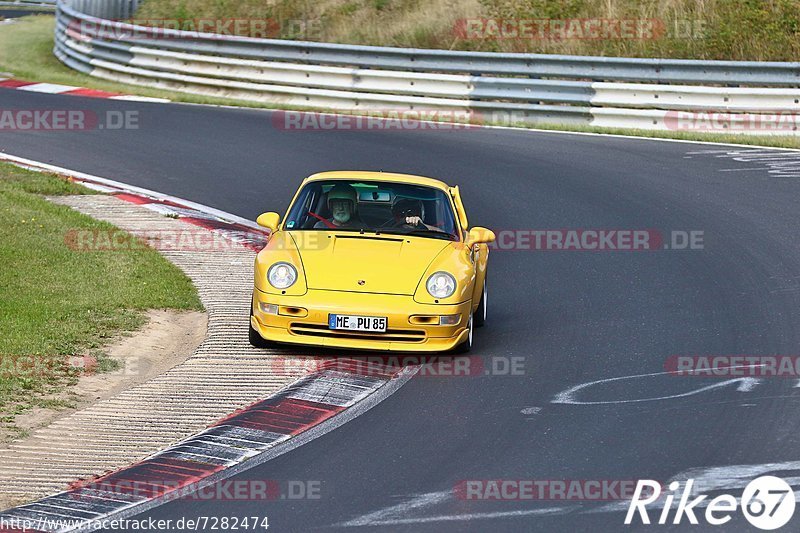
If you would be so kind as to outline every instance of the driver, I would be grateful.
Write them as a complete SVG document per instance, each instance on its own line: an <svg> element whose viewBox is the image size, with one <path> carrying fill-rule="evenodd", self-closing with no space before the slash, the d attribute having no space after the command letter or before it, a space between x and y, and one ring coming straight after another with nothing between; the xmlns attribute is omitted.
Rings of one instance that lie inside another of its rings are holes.
<svg viewBox="0 0 800 533"><path fill-rule="evenodd" d="M350 184L336 184L328 193L327 200L327 205L333 217L327 220L320 220L314 225L314 229L331 229L339 227L343 228L362 229L367 229L367 227L357 216L357 192Z"/></svg>
<svg viewBox="0 0 800 533"><path fill-rule="evenodd" d="M395 227L406 229L426 229L434 231L443 231L439 228L423 223L424 213L424 206L421 200L406 198L397 198L392 207L392 212L394 219Z"/></svg>

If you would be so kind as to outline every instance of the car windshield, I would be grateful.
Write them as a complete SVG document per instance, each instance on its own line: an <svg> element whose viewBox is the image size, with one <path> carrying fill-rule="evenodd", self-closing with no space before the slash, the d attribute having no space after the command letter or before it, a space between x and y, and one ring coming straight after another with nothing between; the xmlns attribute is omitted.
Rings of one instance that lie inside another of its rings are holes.
<svg viewBox="0 0 800 533"><path fill-rule="evenodd" d="M312 181L304 186L290 210L284 225L285 230L310 230L372 232L382 234L399 234L453 240L459 240L452 205L446 193L437 188L401 183L346 180Z"/></svg>

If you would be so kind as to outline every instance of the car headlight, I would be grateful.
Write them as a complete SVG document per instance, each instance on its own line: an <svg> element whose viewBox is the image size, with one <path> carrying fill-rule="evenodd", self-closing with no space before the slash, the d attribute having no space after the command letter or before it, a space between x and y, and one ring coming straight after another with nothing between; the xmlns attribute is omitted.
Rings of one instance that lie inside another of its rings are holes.
<svg viewBox="0 0 800 533"><path fill-rule="evenodd" d="M451 274L444 272L436 272L429 277L426 284L429 294L435 298L443 299L449 297L455 292L456 286L455 278Z"/></svg>
<svg viewBox="0 0 800 533"><path fill-rule="evenodd" d="M277 289L286 289L292 286L297 281L297 272L294 266L285 262L277 262L269 268L267 277L270 284Z"/></svg>

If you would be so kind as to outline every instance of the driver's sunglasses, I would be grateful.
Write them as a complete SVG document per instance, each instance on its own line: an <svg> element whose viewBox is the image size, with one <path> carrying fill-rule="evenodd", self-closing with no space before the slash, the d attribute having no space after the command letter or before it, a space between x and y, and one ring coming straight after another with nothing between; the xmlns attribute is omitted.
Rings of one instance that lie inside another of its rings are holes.
<svg viewBox="0 0 800 533"><path fill-rule="evenodd" d="M401 217L406 217L419 216L419 214L416 210L412 209L406 209L398 212L396 216Z"/></svg>

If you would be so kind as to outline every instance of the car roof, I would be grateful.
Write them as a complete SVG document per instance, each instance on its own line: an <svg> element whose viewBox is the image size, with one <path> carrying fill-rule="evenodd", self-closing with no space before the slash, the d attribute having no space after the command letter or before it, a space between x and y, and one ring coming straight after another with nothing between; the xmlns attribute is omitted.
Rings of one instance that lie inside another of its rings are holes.
<svg viewBox="0 0 800 533"><path fill-rule="evenodd" d="M449 185L439 180L421 176L407 174L367 171L329 171L315 174L307 178L303 181L303 185L311 181L332 180L369 181L379 181L420 185L433 187L448 191Z"/></svg>

